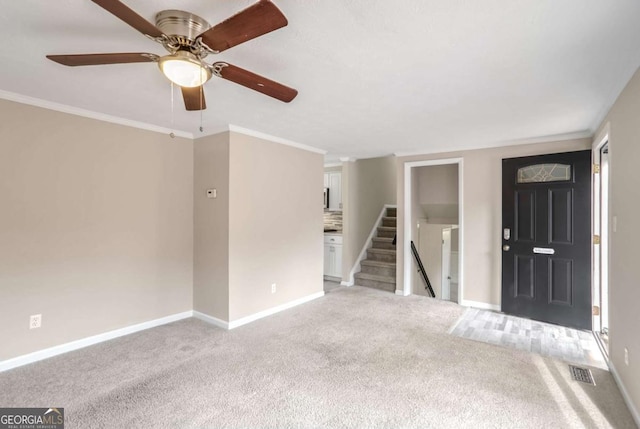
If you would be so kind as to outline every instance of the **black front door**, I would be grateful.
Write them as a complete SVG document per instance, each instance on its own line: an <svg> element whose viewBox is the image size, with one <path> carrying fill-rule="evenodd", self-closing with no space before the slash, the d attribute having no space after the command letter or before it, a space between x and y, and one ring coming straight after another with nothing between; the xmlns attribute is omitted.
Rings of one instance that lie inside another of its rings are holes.
<svg viewBox="0 0 640 429"><path fill-rule="evenodd" d="M504 159L502 169L503 178L502 221L502 312L579 329L591 330L592 323L591 312L591 150L529 157Z"/></svg>

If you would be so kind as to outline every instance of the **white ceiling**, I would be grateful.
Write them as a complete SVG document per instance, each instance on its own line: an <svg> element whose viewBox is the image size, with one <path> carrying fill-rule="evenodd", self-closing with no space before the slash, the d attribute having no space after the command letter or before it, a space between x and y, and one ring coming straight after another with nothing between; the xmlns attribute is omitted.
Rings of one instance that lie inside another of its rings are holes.
<svg viewBox="0 0 640 429"><path fill-rule="evenodd" d="M298 89L300 95L289 105L215 77L205 85L208 107L203 116L204 134L211 134L231 124L328 151L327 161L345 157L365 158L393 153L430 152L541 140L558 135L591 134L640 63L640 0L418 0L402 1L374 0L274 0L289 20L289 26L235 47L211 60L224 60ZM153 63L69 68L44 59L46 54L114 52L140 52L165 53L161 47L88 0L1 0L0 31L1 90L162 127L180 130L199 136L200 112L185 112L178 93L172 125L170 85ZM125 0L126 4L151 22L159 10L177 8L194 12L215 24L254 2L250 0Z"/></svg>

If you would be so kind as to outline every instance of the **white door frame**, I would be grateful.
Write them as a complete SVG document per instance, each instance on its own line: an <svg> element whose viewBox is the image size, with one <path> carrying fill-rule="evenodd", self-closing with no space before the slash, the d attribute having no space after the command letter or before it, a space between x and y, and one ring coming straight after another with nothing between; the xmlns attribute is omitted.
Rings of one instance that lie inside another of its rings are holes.
<svg viewBox="0 0 640 429"><path fill-rule="evenodd" d="M602 304L600 298L601 283L600 279L601 275L600 271L601 261L601 250L600 245L592 244L592 288L592 305L601 307L602 312ZM593 234L602 236L600 217L601 209L601 194L600 190L601 184L601 176L598 174L593 174L593 203L592 216ZM593 164L601 165L601 150L604 145L608 145L609 154L611 150L610 131L610 124L607 123L593 141L592 148ZM592 324L592 331L598 333L602 328L600 315L593 315ZM608 159L610 169L611 159L611 155ZM595 336L599 339L599 335Z"/></svg>
<svg viewBox="0 0 640 429"><path fill-rule="evenodd" d="M403 245L404 251L403 274L403 295L407 296L412 293L411 274L411 268L413 261L413 256L411 252L411 233L412 229L411 210L412 195L411 176L412 168L428 166L458 164L458 206L459 244L459 303L464 299L464 242L463 177L463 158L447 158L441 159L406 162L404 164L404 217L403 221L404 229Z"/></svg>

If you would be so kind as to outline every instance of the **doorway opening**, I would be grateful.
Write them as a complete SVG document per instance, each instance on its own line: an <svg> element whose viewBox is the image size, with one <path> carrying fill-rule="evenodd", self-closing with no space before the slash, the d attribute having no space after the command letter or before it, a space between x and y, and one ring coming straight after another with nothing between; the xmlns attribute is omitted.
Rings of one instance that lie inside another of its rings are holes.
<svg viewBox="0 0 640 429"><path fill-rule="evenodd" d="M409 162L404 164L404 227L403 244L404 248L403 285L403 296L414 294L432 296L424 278L419 271L418 265L411 249L412 242L420 258L435 298L452 301L458 303L463 299L463 268L462 235L463 231L462 204L462 158Z"/></svg>
<svg viewBox="0 0 640 429"><path fill-rule="evenodd" d="M593 218L594 236L600 239L594 240L593 257L594 272L593 283L593 300L594 304L593 319L593 330L604 355L608 358L609 338L609 239L610 229L609 217L610 209L609 202L610 162L609 151L610 145L607 131L604 136L597 140L593 151L594 163L598 174L594 174L594 211ZM613 226L615 229L615 217Z"/></svg>

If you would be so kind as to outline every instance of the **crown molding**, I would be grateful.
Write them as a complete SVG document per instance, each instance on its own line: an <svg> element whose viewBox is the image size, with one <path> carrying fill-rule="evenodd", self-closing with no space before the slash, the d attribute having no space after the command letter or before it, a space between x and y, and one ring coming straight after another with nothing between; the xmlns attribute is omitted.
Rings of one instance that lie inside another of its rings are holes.
<svg viewBox="0 0 640 429"><path fill-rule="evenodd" d="M60 112L116 124L164 134L168 134L172 133L176 136L185 138L194 139L194 135L188 132L180 131L142 122L127 119L93 111L41 99L11 92L0 90L0 99L11 101Z"/></svg>
<svg viewBox="0 0 640 429"><path fill-rule="evenodd" d="M326 155L327 151L314 147L271 135L257 131L238 126L229 123L228 129L230 131L266 140L276 143L297 148L316 153L323 155Z"/></svg>
<svg viewBox="0 0 640 429"><path fill-rule="evenodd" d="M276 143L324 155L326 155L327 151L322 149L289 140L254 130L231 124L219 127L196 138L206 137L226 132L233 132L266 140Z"/></svg>
<svg viewBox="0 0 640 429"><path fill-rule="evenodd" d="M429 155L441 153L452 153L464 151L471 151L504 147L531 144L536 144L552 142L558 142L593 137L593 132L589 130L583 130L583 131L530 138L502 141L491 144L486 144L478 146L470 146L450 147L446 149L432 151L426 150L405 151L395 152L392 154L397 157L402 157L424 155Z"/></svg>
<svg viewBox="0 0 640 429"><path fill-rule="evenodd" d="M213 127L206 127L202 133L194 133L194 139L196 140L203 137L206 137L223 133L228 132L230 131L229 126L228 124L223 124Z"/></svg>
<svg viewBox="0 0 640 429"><path fill-rule="evenodd" d="M199 138L230 131L254 137L316 153L326 155L327 151L314 147L246 128L231 124L224 126L214 128L206 133L201 135L197 135L193 133L166 128L155 125L114 116L50 101L2 90L0 90L0 99L11 101L33 106L101 121L136 128L168 135L172 133L176 136L190 139L195 141Z"/></svg>

